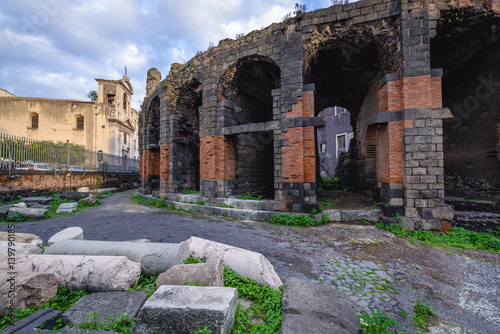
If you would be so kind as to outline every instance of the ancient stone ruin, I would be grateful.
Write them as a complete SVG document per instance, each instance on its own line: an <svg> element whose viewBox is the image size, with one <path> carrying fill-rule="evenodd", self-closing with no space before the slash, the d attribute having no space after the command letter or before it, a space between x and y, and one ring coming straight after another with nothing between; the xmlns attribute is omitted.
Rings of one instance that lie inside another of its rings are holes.
<svg viewBox="0 0 500 334"><path fill-rule="evenodd" d="M350 188L370 195L404 213L404 227L439 230L446 228L453 217L453 210L444 204L445 170L466 177L479 177L500 184L500 166L498 158L498 139L500 75L498 65L500 46L500 1L496 0L422 0L372 0L339 5L298 15L235 40L227 39L183 64L174 64L163 82L158 69L148 71L147 95L143 105L140 135L142 192L159 191L160 195L190 189L199 190L204 197L225 197L246 193L266 195L289 211L308 212L317 207L316 188L318 176L315 129L325 125L319 113L327 107L340 106L350 111L355 138L351 143L349 157L339 169L343 180Z"/></svg>

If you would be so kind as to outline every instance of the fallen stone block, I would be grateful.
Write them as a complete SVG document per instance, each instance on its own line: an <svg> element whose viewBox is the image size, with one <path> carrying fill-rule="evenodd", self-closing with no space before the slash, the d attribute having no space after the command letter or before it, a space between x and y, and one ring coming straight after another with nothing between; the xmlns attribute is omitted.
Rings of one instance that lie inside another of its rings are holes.
<svg viewBox="0 0 500 334"><path fill-rule="evenodd" d="M0 263L7 263L8 258L12 257L16 255L25 254L41 254L43 249L39 247L35 244L21 243L18 242L0 241ZM10 251L13 254L9 254Z"/></svg>
<svg viewBox="0 0 500 334"><path fill-rule="evenodd" d="M380 220L380 210L343 210L342 213L342 221L346 222L361 221L363 220L368 221L375 222Z"/></svg>
<svg viewBox="0 0 500 334"><path fill-rule="evenodd" d="M84 238L83 229L79 227L71 227L63 230L57 233L50 237L47 243L48 247L49 246L57 242L59 242L65 240L84 240Z"/></svg>
<svg viewBox="0 0 500 334"><path fill-rule="evenodd" d="M198 283L204 286L217 286L221 287L224 286L224 269L220 263L197 263L193 264L187 264L174 266L167 271L159 275L155 285L158 287L164 285L182 285Z"/></svg>
<svg viewBox="0 0 500 334"><path fill-rule="evenodd" d="M87 193L69 191L67 192L63 192L60 196L64 198L76 201L79 200L88 195L88 193L86 194Z"/></svg>
<svg viewBox="0 0 500 334"><path fill-rule="evenodd" d="M187 243L183 242L179 244L154 243L121 242L101 241L79 240L64 240L51 245L46 249L45 254L76 255L115 256L114 255L124 256L134 262L140 263L142 270L142 274L149 276L156 276L166 271L175 265L182 264L189 256L189 249Z"/></svg>
<svg viewBox="0 0 500 334"><path fill-rule="evenodd" d="M85 316L97 310L97 315L102 322L108 319L112 314L115 319L123 313L130 317L131 319L136 318L141 308L147 299L147 295L145 292L133 291L128 291L124 292L118 292L96 293L89 295L85 295L63 314L62 319L64 325L76 326L80 322L85 321Z"/></svg>
<svg viewBox="0 0 500 334"><path fill-rule="evenodd" d="M190 253L199 258L207 261L215 263L219 261L228 266L238 274L244 277L248 277L260 284L266 284L275 289L279 288L283 283L275 271L273 266L262 254L255 252L200 238L193 236L187 241Z"/></svg>
<svg viewBox="0 0 500 334"><path fill-rule="evenodd" d="M53 327L55 323L62 315L60 311L49 308L45 308L34 312L23 319L18 321L2 330L1 333L3 334L26 333L41 333L46 332L55 333L51 331L43 331L36 329L41 327L45 329L49 329Z"/></svg>
<svg viewBox="0 0 500 334"><path fill-rule="evenodd" d="M100 189L92 190L92 193L101 194L107 192L116 192L117 190L117 188L113 188L115 187L111 188L104 188Z"/></svg>
<svg viewBox="0 0 500 334"><path fill-rule="evenodd" d="M26 203L22 202L16 204L14 204L13 207L18 208L26 208L28 207Z"/></svg>
<svg viewBox="0 0 500 334"><path fill-rule="evenodd" d="M38 236L33 234L25 233L20 233L10 234L10 236L8 232L0 232L0 241L9 241L21 243L27 243L36 245L41 248L42 248L42 239Z"/></svg>
<svg viewBox="0 0 500 334"><path fill-rule="evenodd" d="M25 197L27 198L23 198L21 201L25 203L30 207L34 205L46 205L53 201L54 200L53 198L39 197Z"/></svg>
<svg viewBox="0 0 500 334"><path fill-rule="evenodd" d="M21 255L16 257L16 271L20 271L40 273L54 274L59 284L67 287L72 290L86 290L94 292L125 291L138 281L140 274L140 265L122 256L94 256L60 255L50 255L43 254L39 255Z"/></svg>
<svg viewBox="0 0 500 334"><path fill-rule="evenodd" d="M346 294L331 287L295 278L289 278L286 282L284 289L282 302L283 316L283 320L280 332L282 334L309 333L330 333L349 334L353 333L360 334L362 330L351 302Z"/></svg>
<svg viewBox="0 0 500 334"><path fill-rule="evenodd" d="M78 203L74 202L72 203L64 203L60 204L60 205L56 211L56 213L69 213L73 212L77 210Z"/></svg>
<svg viewBox="0 0 500 334"><path fill-rule="evenodd" d="M35 219L35 220L44 218L45 214L48 210L46 209L24 208L14 207L8 211L7 217L7 221L11 221L15 219L18 215L23 215L28 218Z"/></svg>
<svg viewBox="0 0 500 334"><path fill-rule="evenodd" d="M231 329L233 325L237 304L237 290L233 288L219 287L175 286L171 286L163 285L146 301L138 316L135 324L131 332L132 334L175 333L192 333L206 326L216 334L228 333Z"/></svg>
<svg viewBox="0 0 500 334"><path fill-rule="evenodd" d="M84 193L89 193L90 191L89 187L82 187L80 188L79 189L78 187L77 192Z"/></svg>
<svg viewBox="0 0 500 334"><path fill-rule="evenodd" d="M0 206L0 218L2 218L6 217L10 208L15 207L12 205L3 205L5 206Z"/></svg>
<svg viewBox="0 0 500 334"><path fill-rule="evenodd" d="M26 272L22 272L16 263L15 269L17 273L14 275L6 270L0 270L0 317L5 316L9 311L9 306L14 300L14 307L24 309L31 306L41 306L57 295L57 289L59 285L56 276L50 273ZM12 299L9 295L11 290L14 290L15 298Z"/></svg>
<svg viewBox="0 0 500 334"><path fill-rule="evenodd" d="M83 205L91 205L96 203L96 197L95 199L94 195L90 194L90 195L86 197L79 200L78 203L82 204Z"/></svg>

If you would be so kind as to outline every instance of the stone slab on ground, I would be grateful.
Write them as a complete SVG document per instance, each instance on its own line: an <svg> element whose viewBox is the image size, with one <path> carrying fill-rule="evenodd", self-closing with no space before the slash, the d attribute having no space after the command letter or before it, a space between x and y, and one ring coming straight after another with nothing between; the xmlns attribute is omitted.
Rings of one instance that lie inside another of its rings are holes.
<svg viewBox="0 0 500 334"><path fill-rule="evenodd" d="M56 213L69 213L73 212L77 210L78 203L74 202L70 203L64 203L60 204L60 205L56 211Z"/></svg>
<svg viewBox="0 0 500 334"><path fill-rule="evenodd" d="M46 205L53 201L54 200L53 198L39 197L27 197L20 200L30 206L37 204L42 205Z"/></svg>
<svg viewBox="0 0 500 334"><path fill-rule="evenodd" d="M342 221L342 215L340 210L330 209L326 209L328 210L323 210L320 215L321 217L323 214L327 214L328 216L328 221L337 222Z"/></svg>
<svg viewBox="0 0 500 334"><path fill-rule="evenodd" d="M22 208L14 207L8 211L7 218L8 221L12 219L17 215L23 215L27 217L28 218L36 219L40 219L44 218L45 214L48 210L46 209L26 208Z"/></svg>
<svg viewBox="0 0 500 334"><path fill-rule="evenodd" d="M233 326L237 303L238 294L236 289L224 287L175 286L163 285L146 301L137 318L137 320L131 332L133 334L166 333L191 334L200 329L206 326L216 334L221 334L228 333Z"/></svg>
<svg viewBox="0 0 500 334"><path fill-rule="evenodd" d="M376 222L380 220L381 213L380 210L344 210L341 212L342 216L342 221L346 222L361 221L366 220L364 221Z"/></svg>
<svg viewBox="0 0 500 334"><path fill-rule="evenodd" d="M33 234L25 233L13 233L9 234L8 232L0 232L0 241L11 241L19 243L27 243L34 244L41 248L42 246L42 239L38 236Z"/></svg>
<svg viewBox="0 0 500 334"><path fill-rule="evenodd" d="M94 196L95 195L90 194L90 195L79 200L78 203L82 204L83 205L90 205L95 204L97 200L96 199Z"/></svg>
<svg viewBox="0 0 500 334"><path fill-rule="evenodd" d="M141 264L142 274L149 276L155 276L166 271L175 265L183 264L189 255L189 249L187 243L183 242L178 244L158 243L117 242L105 241L75 240L66 240L55 243L46 249L45 254L78 255L111 256L117 255L126 257L130 260Z"/></svg>
<svg viewBox="0 0 500 334"><path fill-rule="evenodd" d="M80 188L79 189L78 187L77 192L84 193L89 193L90 191L89 187L82 187Z"/></svg>
<svg viewBox="0 0 500 334"><path fill-rule="evenodd" d="M260 284L266 284L275 290L283 284L276 272L273 265L261 254L259 253L228 245L192 236L187 242L189 246L189 250L194 256L209 262L215 262L222 261L222 263L228 266L238 274L244 277L248 277Z"/></svg>
<svg viewBox="0 0 500 334"><path fill-rule="evenodd" d="M156 283L157 287L164 285L183 285L197 283L206 286L217 286L221 287L224 286L224 269L220 263L196 263L192 264L186 264L174 266L167 271L159 275Z"/></svg>
<svg viewBox="0 0 500 334"><path fill-rule="evenodd" d="M147 299L147 295L145 292L133 291L125 291L121 292L95 293L90 295L86 295L81 298L70 308L62 315L63 324L73 326L85 320L85 316L95 311L97 311L101 321L108 319L112 314L115 318L120 316L123 313L127 315L131 318L136 318L141 308Z"/></svg>
<svg viewBox="0 0 500 334"><path fill-rule="evenodd" d="M337 333L342 334L357 333L361 334L361 327L357 318L351 302L348 296L332 287L327 286L295 278L291 278L286 281L284 289L282 302L283 312L283 321L280 333L285 334L308 333Z"/></svg>
<svg viewBox="0 0 500 334"><path fill-rule="evenodd" d="M83 229L79 227L71 227L63 230L57 233L50 237L47 243L48 247L49 246L57 242L65 240L84 240L84 238Z"/></svg>
<svg viewBox="0 0 500 334"><path fill-rule="evenodd" d="M97 189L90 191L93 193L101 194L107 192L113 192L117 191L117 188L103 188L101 189Z"/></svg>
<svg viewBox="0 0 500 334"><path fill-rule="evenodd" d="M41 306L56 296L59 284L55 275L50 273L26 272L22 272L16 263L15 269L17 273L13 274L6 270L0 270L0 318L9 312L8 306L12 305L11 302L13 299L15 308L26 308L32 306ZM9 298L9 292L14 289L15 299Z"/></svg>
<svg viewBox="0 0 500 334"><path fill-rule="evenodd" d="M64 192L60 195L61 197L76 201L86 196L88 196L88 193L77 192L71 191L66 191L68 192Z"/></svg>
<svg viewBox="0 0 500 334"><path fill-rule="evenodd" d="M140 265L122 256L92 256L70 255L51 255L42 254L38 255L24 255L16 256L16 270L19 271L54 274L60 284L65 286L73 290L87 290L93 292L127 291L140 277Z"/></svg>
<svg viewBox="0 0 500 334"><path fill-rule="evenodd" d="M23 319L18 321L11 325L1 331L2 334L27 333L40 333L46 331L34 330L37 326L41 325L45 328L50 329L55 325L55 321L61 318L61 312L50 308L46 308L34 312ZM55 333L50 331L46 332Z"/></svg>

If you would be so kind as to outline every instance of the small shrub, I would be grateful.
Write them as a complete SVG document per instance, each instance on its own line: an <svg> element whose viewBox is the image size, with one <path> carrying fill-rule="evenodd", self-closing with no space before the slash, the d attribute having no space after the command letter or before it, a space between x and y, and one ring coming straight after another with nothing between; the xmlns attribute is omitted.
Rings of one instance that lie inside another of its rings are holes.
<svg viewBox="0 0 500 334"><path fill-rule="evenodd" d="M139 279L132 287L127 290L130 291L143 291L147 294L148 298L156 291L156 282L158 277L154 276L148 277L141 275Z"/></svg>
<svg viewBox="0 0 500 334"><path fill-rule="evenodd" d="M376 309L376 312L372 312L371 315L365 315L367 314L357 316L361 326L363 330L363 334L368 334L366 333L375 334L397 334L397 330L389 330L390 327L398 325L396 321L380 311Z"/></svg>
<svg viewBox="0 0 500 334"><path fill-rule="evenodd" d="M201 200L198 200L196 204L199 205L203 206L204 204L205 206L205 202Z"/></svg>
<svg viewBox="0 0 500 334"><path fill-rule="evenodd" d="M428 324L429 318L433 317L435 315L434 310L433 310L428 306L423 305L420 301L421 300L416 300L415 304L414 305L414 313L412 317L412 322L413 326L414 326L424 331L425 331Z"/></svg>
<svg viewBox="0 0 500 334"><path fill-rule="evenodd" d="M234 206L231 206L223 202L220 204L221 209L222 208L234 208Z"/></svg>
<svg viewBox="0 0 500 334"><path fill-rule="evenodd" d="M299 227L305 227L316 226L324 224L325 217L329 217L325 214L322 218L322 221L320 221L303 214L297 215L286 213L279 214L273 214L269 220L269 223L277 225L281 225Z"/></svg>
<svg viewBox="0 0 500 334"><path fill-rule="evenodd" d="M198 258L191 255L184 261L184 264L189 264L200 263L204 263L204 261L203 261Z"/></svg>

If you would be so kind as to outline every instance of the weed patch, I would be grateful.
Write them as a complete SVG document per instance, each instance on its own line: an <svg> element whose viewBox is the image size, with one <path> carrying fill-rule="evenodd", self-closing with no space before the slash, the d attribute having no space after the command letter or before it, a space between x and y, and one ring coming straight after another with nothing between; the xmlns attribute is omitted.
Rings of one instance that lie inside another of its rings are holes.
<svg viewBox="0 0 500 334"><path fill-rule="evenodd" d="M430 318L435 316L434 310L430 309L430 307L428 306L423 305L420 301L421 300L416 300L415 304L414 305L414 313L412 317L412 323L415 327L420 329L425 332Z"/></svg>
<svg viewBox="0 0 500 334"><path fill-rule="evenodd" d="M378 310L376 312L372 312L371 315L365 315L367 314L357 316L363 331L363 334L398 334L397 330L390 330L389 328L397 325L396 321Z"/></svg>
<svg viewBox="0 0 500 334"><path fill-rule="evenodd" d="M265 200L267 199L264 199L263 195L253 196L249 193L245 193L247 194L238 197L236 198L243 200L256 200L260 201Z"/></svg>
<svg viewBox="0 0 500 334"><path fill-rule="evenodd" d="M323 215L323 219L320 221L303 214L297 215L286 213L281 213L279 214L274 214L269 218L269 223L277 225L281 225L299 227L305 227L316 226L321 225L326 223L328 219L328 215Z"/></svg>
<svg viewBox="0 0 500 334"><path fill-rule="evenodd" d="M183 194L199 194L199 191L194 190L190 189L188 189L184 187L182 191Z"/></svg>
<svg viewBox="0 0 500 334"><path fill-rule="evenodd" d="M417 241L432 246L457 247L467 249L477 249L486 250L494 252L500 252L500 237L495 233L487 233L471 231L460 227L451 227L449 233L437 233L429 231L424 231L420 230L416 231L411 231L403 228L397 224L392 224L386 225L380 222L376 224L378 227L393 233L399 237L407 238L408 237L410 241Z"/></svg>

